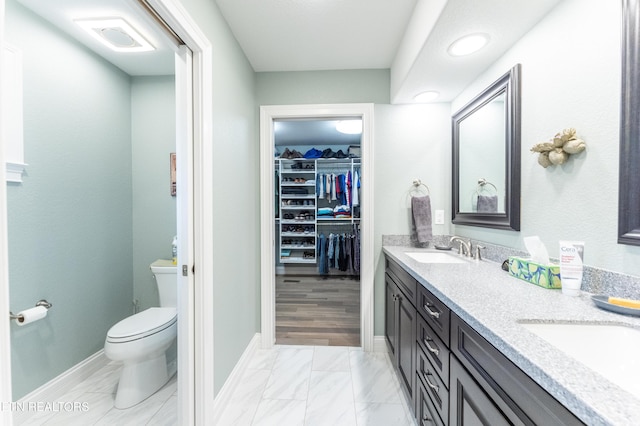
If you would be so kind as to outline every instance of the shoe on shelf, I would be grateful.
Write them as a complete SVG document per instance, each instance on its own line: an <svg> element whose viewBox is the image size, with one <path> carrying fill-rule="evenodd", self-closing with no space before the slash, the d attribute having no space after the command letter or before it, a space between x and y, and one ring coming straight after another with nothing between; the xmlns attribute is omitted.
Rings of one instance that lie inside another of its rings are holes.
<svg viewBox="0 0 640 426"><path fill-rule="evenodd" d="M285 159L290 159L291 157L291 152L287 147L284 152L280 155L280 158Z"/></svg>
<svg viewBox="0 0 640 426"><path fill-rule="evenodd" d="M334 154L332 150L330 148L326 148L328 149L323 150L321 157L322 158L332 158Z"/></svg>

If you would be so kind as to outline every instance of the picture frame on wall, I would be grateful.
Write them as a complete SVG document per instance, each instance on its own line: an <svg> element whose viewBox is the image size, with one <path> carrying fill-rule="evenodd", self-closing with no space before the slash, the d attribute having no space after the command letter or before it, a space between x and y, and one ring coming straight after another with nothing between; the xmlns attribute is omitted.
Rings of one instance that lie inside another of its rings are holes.
<svg viewBox="0 0 640 426"><path fill-rule="evenodd" d="M171 196L176 196L176 153L170 153L170 192Z"/></svg>

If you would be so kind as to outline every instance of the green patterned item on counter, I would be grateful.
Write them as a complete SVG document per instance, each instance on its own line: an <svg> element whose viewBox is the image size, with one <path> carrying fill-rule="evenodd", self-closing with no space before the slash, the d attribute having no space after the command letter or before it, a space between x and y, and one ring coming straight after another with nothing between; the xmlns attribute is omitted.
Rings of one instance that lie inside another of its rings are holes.
<svg viewBox="0 0 640 426"><path fill-rule="evenodd" d="M509 273L515 277L536 285L546 288L553 289L561 289L560 265L543 265L530 261L531 260L511 256L513 257L509 257Z"/></svg>

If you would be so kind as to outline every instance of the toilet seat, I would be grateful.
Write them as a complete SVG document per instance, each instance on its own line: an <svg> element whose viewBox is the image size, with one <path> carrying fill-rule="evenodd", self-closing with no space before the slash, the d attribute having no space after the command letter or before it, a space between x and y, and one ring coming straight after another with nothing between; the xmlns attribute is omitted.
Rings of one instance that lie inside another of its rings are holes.
<svg viewBox="0 0 640 426"><path fill-rule="evenodd" d="M124 343L144 338L162 331L172 326L177 320L177 309L172 307L163 308L153 307L122 320L116 324L108 331L106 342L117 343Z"/></svg>

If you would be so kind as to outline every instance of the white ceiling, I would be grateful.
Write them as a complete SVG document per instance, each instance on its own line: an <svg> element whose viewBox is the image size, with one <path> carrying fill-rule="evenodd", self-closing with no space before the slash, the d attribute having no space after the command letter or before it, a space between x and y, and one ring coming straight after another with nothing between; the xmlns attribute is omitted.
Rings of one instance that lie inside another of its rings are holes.
<svg viewBox="0 0 640 426"><path fill-rule="evenodd" d="M256 72L367 69L391 69L390 99L392 103L412 103L415 94L427 90L436 90L442 94L435 102L449 102L562 0L215 0L232 31ZM131 75L155 75L172 74L174 69L173 47L167 38L133 0L18 0ZM122 54L111 52L88 36L74 23L72 19L93 16L123 16L142 31L159 50L152 52ZM490 35L491 43L481 51L469 56L454 58L446 53L448 46L459 37L472 32L483 32Z"/></svg>
<svg viewBox="0 0 640 426"><path fill-rule="evenodd" d="M435 102L449 102L456 98L458 94L532 28L562 0L438 0L445 4L436 22L428 33L421 36L416 36L408 32L401 46L410 45L420 46L413 55L408 55L409 59L398 56L392 66L391 103L411 103L415 95L423 91L434 90L439 92L440 96ZM446 52L450 44L462 36L470 33L487 33L491 40L486 47L472 55L461 57L453 57ZM411 24L420 27L428 18L421 9L417 8ZM434 3L434 0L421 0L419 5Z"/></svg>
<svg viewBox="0 0 640 426"><path fill-rule="evenodd" d="M303 120L293 119L295 120L279 120L274 123L274 139L275 146L282 146L286 147L299 146L314 146L321 149L329 145L350 145L359 146L361 142L361 134L345 134L340 132L336 129L337 119Z"/></svg>
<svg viewBox="0 0 640 426"><path fill-rule="evenodd" d="M17 0L22 4L73 37L128 74L133 76L140 75L173 75L175 69L173 44L165 33L159 30L150 17L138 5L135 1L124 0ZM114 52L91 37L73 21L82 18L103 18L105 17L122 17L131 25L138 29L142 34L156 49L150 52L130 53L120 53Z"/></svg>
<svg viewBox="0 0 640 426"><path fill-rule="evenodd" d="M436 90L442 94L435 102L449 102L562 0L216 0L233 33L256 71L286 71L372 69L391 69L392 79L390 90L392 103L412 103L415 95L424 90ZM474 32L483 32L490 35L491 43L482 51L464 58L453 58L446 53L448 46L459 37Z"/></svg>
<svg viewBox="0 0 640 426"><path fill-rule="evenodd" d="M215 0L256 72L275 71L337 70L350 69L386 69L390 67L414 7L416 0Z"/></svg>

